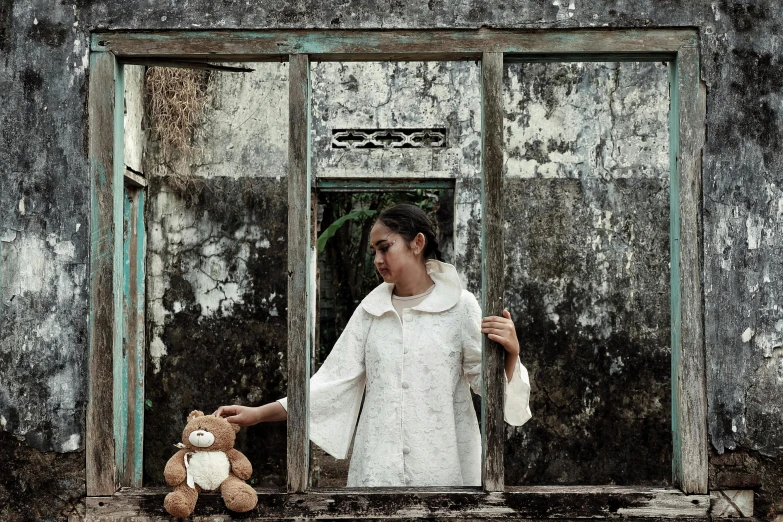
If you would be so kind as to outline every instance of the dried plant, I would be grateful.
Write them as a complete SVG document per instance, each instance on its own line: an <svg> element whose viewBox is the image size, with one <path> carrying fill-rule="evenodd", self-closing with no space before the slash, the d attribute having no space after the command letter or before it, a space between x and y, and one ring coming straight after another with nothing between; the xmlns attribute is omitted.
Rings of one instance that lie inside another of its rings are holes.
<svg viewBox="0 0 783 522"><path fill-rule="evenodd" d="M151 128L159 143L161 153L164 158L171 158L172 152L176 151L185 156L192 151L192 144L195 130L203 115L207 98L207 87L210 71L192 69L165 67L151 67L147 69L145 82L148 116Z"/></svg>

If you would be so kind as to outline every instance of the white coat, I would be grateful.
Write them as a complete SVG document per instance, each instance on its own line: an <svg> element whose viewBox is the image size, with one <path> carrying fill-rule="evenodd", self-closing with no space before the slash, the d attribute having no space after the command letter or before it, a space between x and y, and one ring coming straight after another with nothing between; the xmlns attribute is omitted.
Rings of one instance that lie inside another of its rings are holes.
<svg viewBox="0 0 783 522"><path fill-rule="evenodd" d="M367 295L355 310L326 360L310 381L309 427L311 441L338 459L346 458L364 393L365 398L356 433L347 482L348 487L431 486L481 486L481 435L470 392L481 393L481 308L474 295L463 288L454 265L434 260L427 260L427 270L435 285L430 295L418 305L404 310L403 317L399 317L392 304L393 283L382 283ZM506 380L505 421L518 427L530 418L528 372L518 359L511 381ZM286 408L286 398L279 401Z"/></svg>

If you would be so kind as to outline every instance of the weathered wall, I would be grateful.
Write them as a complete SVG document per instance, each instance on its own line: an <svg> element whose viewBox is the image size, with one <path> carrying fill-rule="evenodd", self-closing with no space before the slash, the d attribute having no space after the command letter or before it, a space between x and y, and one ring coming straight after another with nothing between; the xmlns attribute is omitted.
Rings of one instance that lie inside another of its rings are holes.
<svg viewBox="0 0 783 522"><path fill-rule="evenodd" d="M145 413L144 484L165 485L163 470L181 436L186 415L195 408L210 413L222 404L262 404L286 396L287 305L286 248L287 224L287 64L250 64L251 73L212 72L209 76L204 112L194 135L193 149L185 154L164 154L154 131L144 158L144 172L149 180L147 220L148 234L147 273L148 350L145 397L152 404ZM252 485L261 486L285 485L286 429L282 422L242 429L237 443L253 463Z"/></svg>
<svg viewBox="0 0 783 522"><path fill-rule="evenodd" d="M33 0L0 4L0 139L0 284L3 293L0 308L0 406L3 430L26 438L7 472L45 477L55 465L78 471L83 461L72 454L84 450L85 355L86 351L89 184L86 156L86 36L92 28L159 29L285 27L361 28L382 27L516 27L521 28L690 26L701 30L702 74L707 86L708 128L703 170L706 331L710 442L718 457L712 459L711 487L723 487L729 482L720 476L749 470L758 480L757 512L764 516L783 511L780 501L783 423L780 376L780 297L783 292L781 220L781 112L783 73L779 59L782 13L772 0L726 0L679 3L644 0L601 0L594 2L464 2L455 6L441 1L422 3L266 2L261 6L196 0L183 7L130 0L122 3L82 0L67 5ZM53 518L79 487L31 480L28 493L46 491L44 518ZM46 464L35 464L38 451L51 452ZM19 512L23 506L16 497L6 510ZM51 326L40 336L35 330L46 323ZM738 457L727 464L725 456Z"/></svg>
<svg viewBox="0 0 783 522"><path fill-rule="evenodd" d="M324 178L335 177L374 177L453 178L455 183L454 228L454 261L464 286L477 294L480 290L480 264L473 261L481 243L476 230L481 211L480 202L481 107L480 68L473 62L382 62L348 63L325 62L314 64L311 70L313 112L313 176ZM401 129L445 127L447 136L446 146L442 148L334 149L330 147L332 129Z"/></svg>
<svg viewBox="0 0 783 522"><path fill-rule="evenodd" d="M523 363L529 368L532 383L531 406L533 418L521 428L509 428L505 462L507 484L669 484L671 473L669 258L668 72L665 65L652 63L578 63L570 64L510 64L505 67L504 86L506 162L504 197L506 271L504 300L516 321Z"/></svg>

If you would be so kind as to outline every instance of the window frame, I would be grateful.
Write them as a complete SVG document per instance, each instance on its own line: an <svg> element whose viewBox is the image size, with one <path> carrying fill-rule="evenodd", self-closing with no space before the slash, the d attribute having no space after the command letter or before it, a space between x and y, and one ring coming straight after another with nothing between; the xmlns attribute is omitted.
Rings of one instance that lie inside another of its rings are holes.
<svg viewBox="0 0 783 522"><path fill-rule="evenodd" d="M143 372L129 372L128 346L143 356L143 336L127 335L139 325L130 317L139 311L130 305L143 294L143 263L126 263L124 254L132 238L143 248L143 222L132 237L122 232L126 224L125 190L143 190L131 174L125 174L124 158L124 64L168 65L204 68L203 61L289 61L288 282L288 435L287 492L263 492L259 495L283 496L290 516L312 516L317 511L291 507L295 497L322 507L325 495L333 499L362 498L367 513L391 515L404 511L407 516L465 516L470 505L474 516L584 516L655 513L659 516L706 517L709 504L706 379L701 261L702 242L701 156L705 138L706 92L699 71L698 31L693 28L645 29L512 30L483 28L451 30L284 30L242 31L100 32L91 34L88 116L91 212L89 359L86 449L88 512L105 516L130 502L141 516L151 494L163 496L168 488L140 488L143 414L136 405L143 395ZM562 486L504 487L503 353L498 344L483 337L484 371L482 488L400 488L392 490L308 490L309 439L306 406L309 393L310 352L314 336L315 289L314 216L316 183L311 173L310 61L446 60L480 60L482 80L482 280L481 305L484 315L500 315L503 308L503 119L502 78L504 61L666 61L669 65L670 95L670 216L673 487ZM561 498L564 510L550 509L555 498ZM446 495L450 508L440 507L436 500ZM527 504L512 499L537 499ZM267 516L281 516L282 509Z"/></svg>

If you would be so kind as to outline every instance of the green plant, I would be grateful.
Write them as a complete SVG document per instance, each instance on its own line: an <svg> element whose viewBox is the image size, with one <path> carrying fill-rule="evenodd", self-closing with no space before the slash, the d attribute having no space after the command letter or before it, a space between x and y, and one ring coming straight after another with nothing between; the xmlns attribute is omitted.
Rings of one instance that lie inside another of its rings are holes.
<svg viewBox="0 0 783 522"><path fill-rule="evenodd" d="M324 230L318 238L317 243L318 252L321 253L324 249L329 238L333 237L339 228L351 220L361 218L370 217L376 214L377 210L355 210L339 218Z"/></svg>

